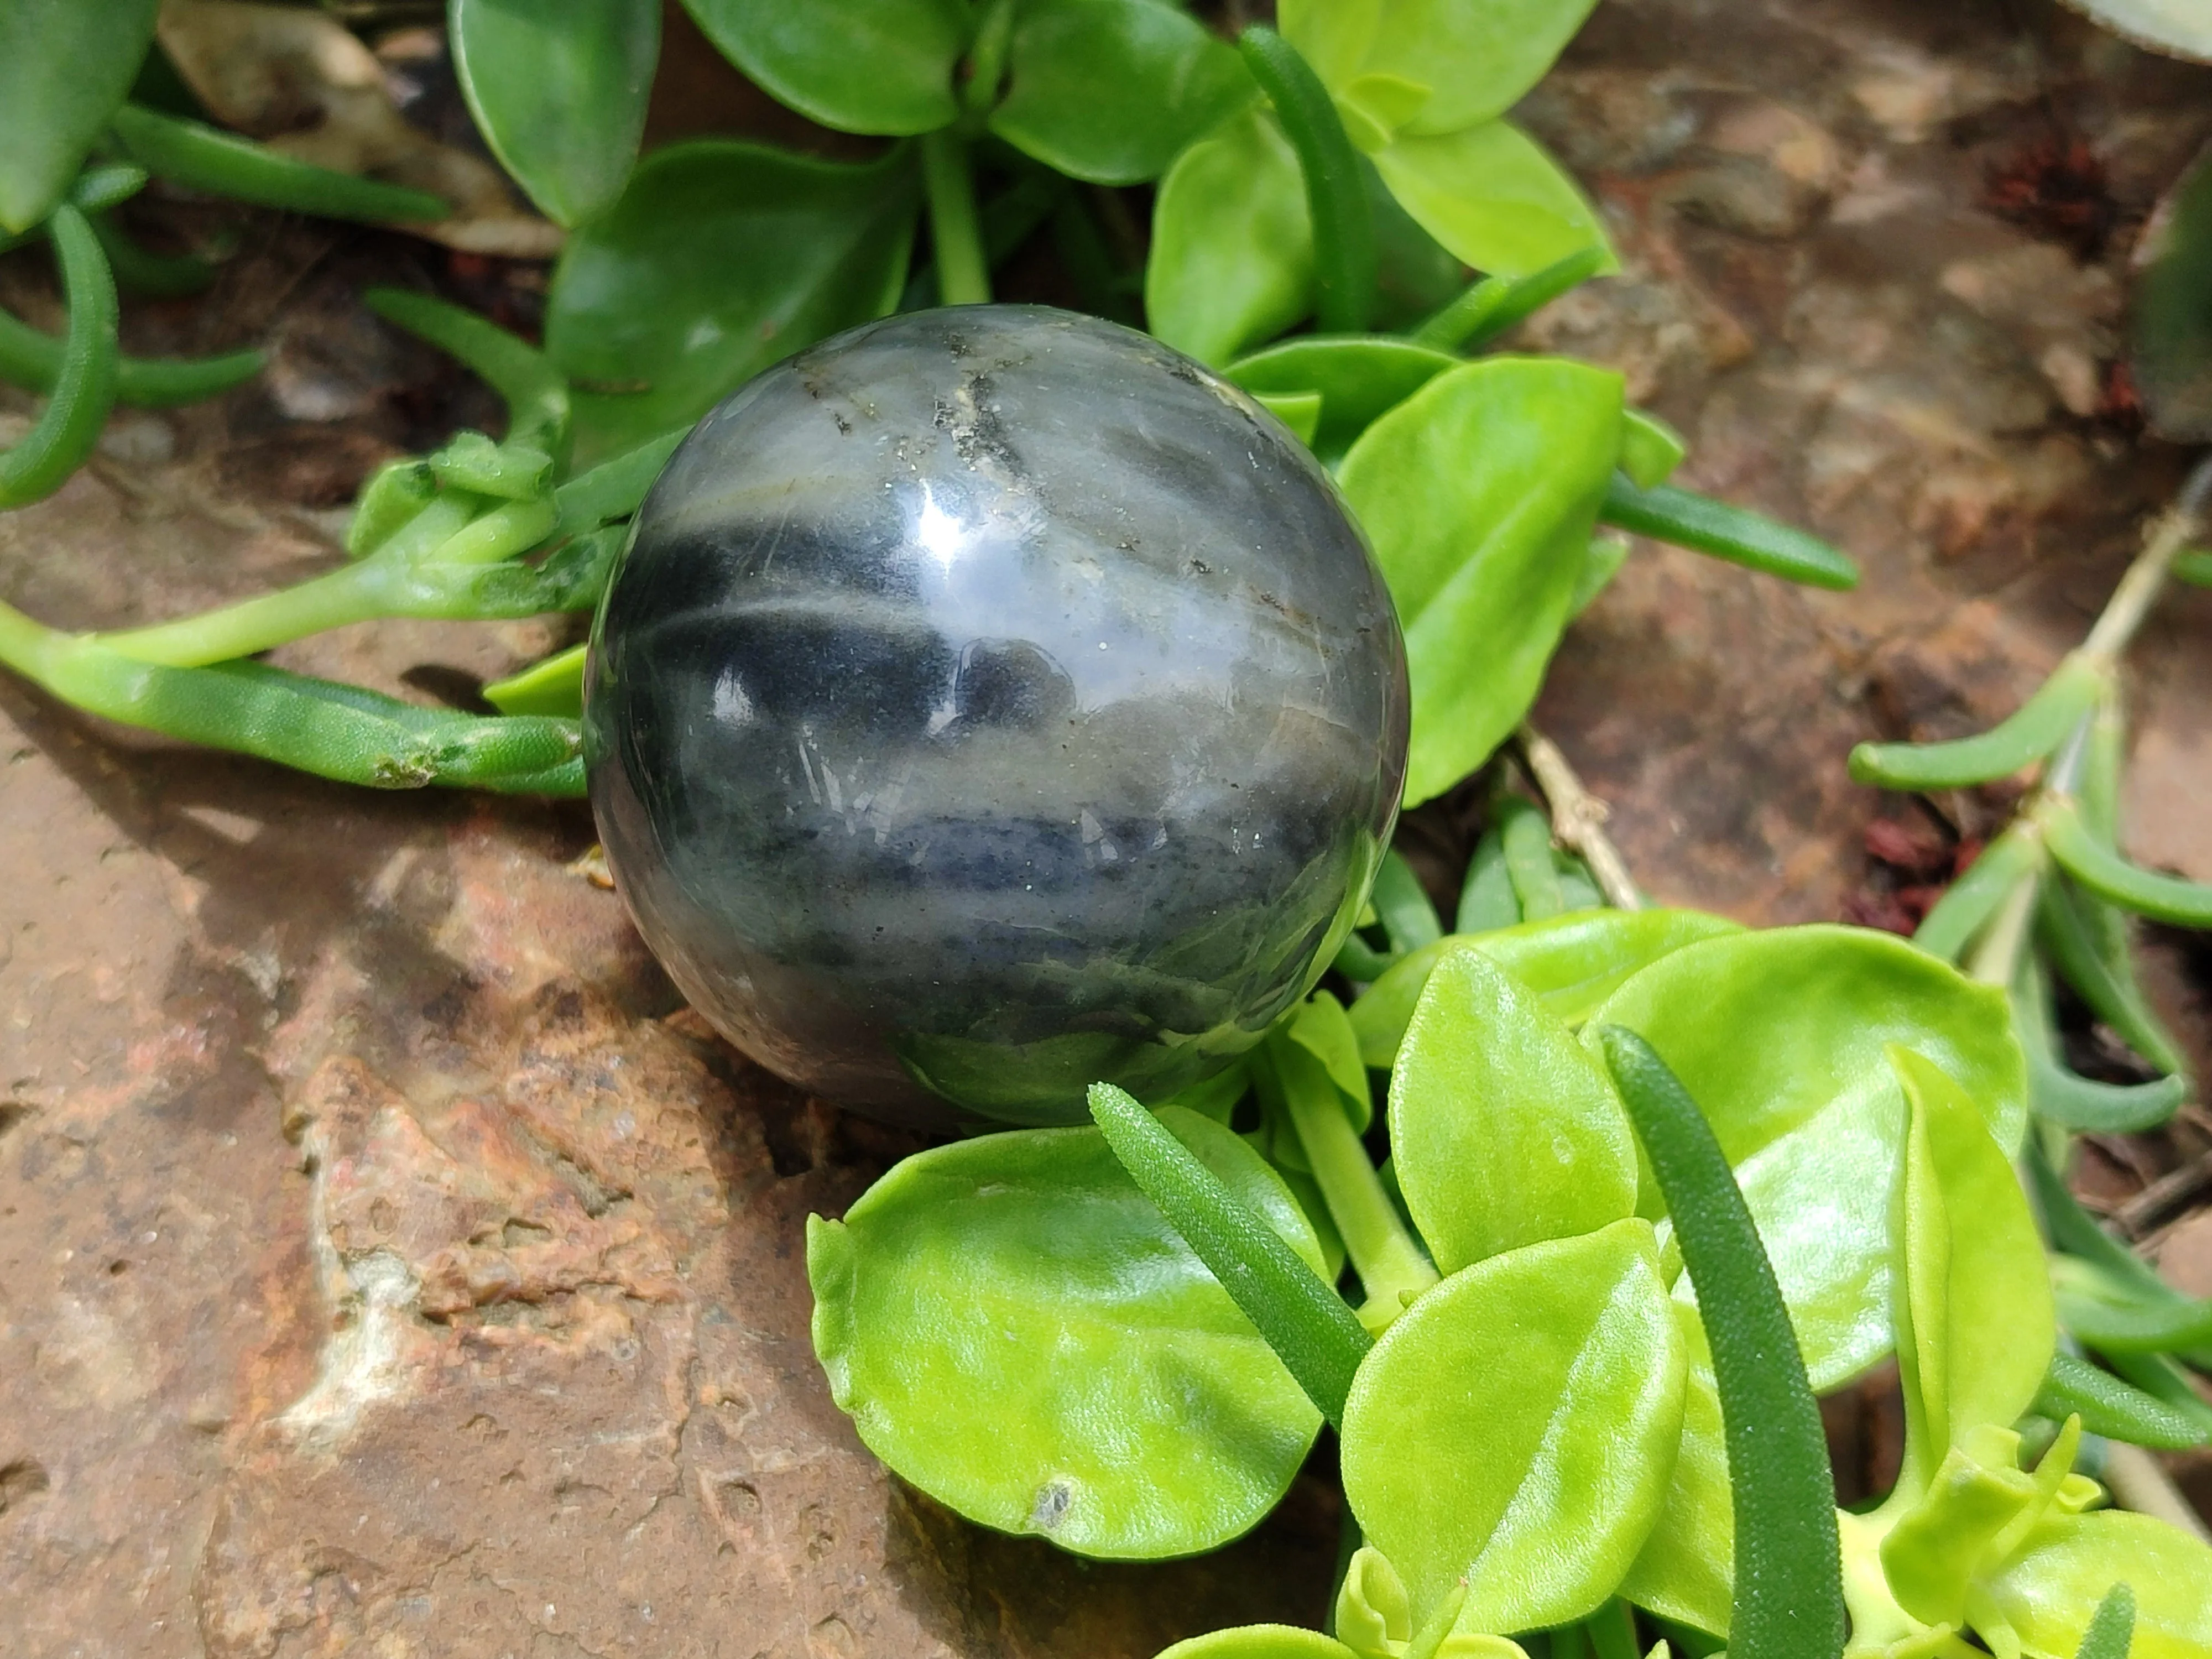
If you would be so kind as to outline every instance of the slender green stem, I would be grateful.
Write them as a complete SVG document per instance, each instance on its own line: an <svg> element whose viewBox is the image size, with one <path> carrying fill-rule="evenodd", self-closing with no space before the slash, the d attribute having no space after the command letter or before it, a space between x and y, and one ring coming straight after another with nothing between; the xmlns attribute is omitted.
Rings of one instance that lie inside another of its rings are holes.
<svg viewBox="0 0 2212 1659"><path fill-rule="evenodd" d="M1281 1075L1283 1098L1304 1151L1367 1298L1359 1317L1370 1330L1380 1330L1395 1319L1410 1299L1438 1281L1437 1270L1402 1224L1338 1097L1337 1090L1316 1059L1292 1042L1271 1043L1271 1057Z"/></svg>
<svg viewBox="0 0 2212 1659"><path fill-rule="evenodd" d="M992 297L966 140L949 127L922 135L921 147L925 186L940 299L946 305L984 304Z"/></svg>
<svg viewBox="0 0 2212 1659"><path fill-rule="evenodd" d="M450 209L436 196L314 166L198 122L177 119L138 105L125 104L112 117L112 131L133 160L157 176L238 200L329 217L374 222L442 219Z"/></svg>
<svg viewBox="0 0 2212 1659"><path fill-rule="evenodd" d="M1378 259L1372 216L1356 151L1327 88L1294 47L1266 25L1252 24L1238 38L1247 66L1270 99L1301 163L1313 228L1318 324L1325 333L1359 333L1368 327L1376 293Z"/></svg>
<svg viewBox="0 0 2212 1659"><path fill-rule="evenodd" d="M1942 960L1955 963L2021 880L2035 876L2042 867L2043 855L2040 837L2032 826L2017 822L1986 846L1970 867L1954 880L1912 935L1916 945Z"/></svg>
<svg viewBox="0 0 2212 1659"><path fill-rule="evenodd" d="M536 444L558 458L562 453L571 411L568 383L546 356L519 337L477 314L431 296L398 289L374 288L365 291L363 300L375 313L413 333L457 360L494 388L508 407L508 441Z"/></svg>
<svg viewBox="0 0 2212 1659"><path fill-rule="evenodd" d="M1596 1036L1668 1206L1710 1339L1723 1417L1735 1523L1734 1587L1729 1638L1732 1659L1833 1659L1844 1647L1845 1618L1834 1486L1821 1421L1780 1290L1735 1179L1700 1109L1658 1054L1636 1033L1608 1024Z"/></svg>
<svg viewBox="0 0 2212 1659"><path fill-rule="evenodd" d="M2029 939L2041 877L2032 872L2016 878L2001 902L1965 966L1967 975L1980 983L2008 988Z"/></svg>
<svg viewBox="0 0 2212 1659"><path fill-rule="evenodd" d="M1603 247L1583 248L1525 277L1492 276L1480 279L1415 328L1409 337L1416 343L1446 350L1474 350L1593 275L1605 259Z"/></svg>
<svg viewBox="0 0 2212 1659"><path fill-rule="evenodd" d="M65 204L57 208L47 223L62 271L70 319L48 404L26 436L0 456L0 508L21 506L52 495L83 462L95 447L115 398L120 356L118 342L118 306L112 276L89 224L79 210Z"/></svg>
<svg viewBox="0 0 2212 1659"><path fill-rule="evenodd" d="M2080 1414L2086 1431L2158 1449L2186 1449L2212 1443L2212 1431L2160 1400L2094 1365L2062 1352L2053 1355L2051 1370L2031 1409L2062 1423L2068 1414Z"/></svg>
<svg viewBox="0 0 2212 1659"><path fill-rule="evenodd" d="M246 349L208 357L143 359L122 355L118 361L115 401L137 407L167 407L198 401L217 394L254 376L265 365L266 353L258 349ZM66 349L63 339L46 334L0 309L0 379L39 393L52 393L60 376Z"/></svg>

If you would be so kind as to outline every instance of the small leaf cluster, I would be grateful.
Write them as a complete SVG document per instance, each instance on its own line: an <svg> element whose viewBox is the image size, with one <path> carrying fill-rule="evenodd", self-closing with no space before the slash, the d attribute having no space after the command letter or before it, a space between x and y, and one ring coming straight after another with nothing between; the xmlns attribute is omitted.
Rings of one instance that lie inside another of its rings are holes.
<svg viewBox="0 0 2212 1659"><path fill-rule="evenodd" d="M1751 932L1694 912L1583 909L1449 936L1380 882L1374 908L1411 945L1348 1007L1319 992L1224 1077L1149 1112L1118 1089L1092 1091L1097 1130L1010 1131L919 1155L893 1170L840 1221L809 1224L817 1343L836 1400L895 1471L974 1519L1102 1557L1156 1557L1214 1547L1254 1524L1285 1489L1324 1421L1336 1430L1346 1500L1362 1544L1339 1591L1333 1637L1267 1626L1193 1639L1175 1659L1632 1651L1638 1620L1694 1653L1827 1654L1851 1654L2072 1653L2116 1583L2133 1586L2137 1654L2212 1652L2212 1551L2159 1522L2102 1509L2102 1490L2072 1469L2086 1414L2103 1432L2175 1444L2172 1414L2059 1352L2043 1243L2011 1164L2029 1133L2029 1072L1999 991L1890 936L1826 926ZM1905 1476L1872 1515L1838 1514L1814 1399L1894 1353L1905 1376L1910 1443ZM2021 1437L2040 1425L2048 1449L2023 1470ZM1384 1111L1372 1108L1368 1067L1389 1071ZM1062 1207L1114 1216L1109 1236Z"/></svg>

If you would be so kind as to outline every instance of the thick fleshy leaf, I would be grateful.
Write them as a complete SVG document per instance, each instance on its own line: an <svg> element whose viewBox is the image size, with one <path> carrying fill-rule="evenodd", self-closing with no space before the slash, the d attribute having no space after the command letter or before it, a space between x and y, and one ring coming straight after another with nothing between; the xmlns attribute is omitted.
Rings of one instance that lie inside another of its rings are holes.
<svg viewBox="0 0 2212 1659"><path fill-rule="evenodd" d="M1666 954L1701 939L1742 931L1740 924L1707 913L1684 909L1656 909L1632 912L1601 908L1580 911L1473 934L1459 933L1398 960L1354 1003L1349 1016L1365 1063L1375 1069L1389 1068L1430 971L1443 956L1461 950L1478 950L1538 994L1547 1012L1571 1026L1578 1026L1630 976Z"/></svg>
<svg viewBox="0 0 2212 1659"><path fill-rule="evenodd" d="M1650 1225L1634 1218L1577 1237L1528 1246L1465 1268L1418 1299L1389 1330L1359 1368L1347 1403L1340 1457L1346 1494L1367 1537L1404 1577L1417 1626L1464 1580L1461 1629L1516 1630L1558 1625L1590 1613L1614 1590L1640 1548L1662 1501L1682 1421L1686 1355L1660 1276Z"/></svg>
<svg viewBox="0 0 2212 1659"><path fill-rule="evenodd" d="M123 101L152 40L159 0L17 0L0 9L0 231L20 234L44 220L64 197L93 143Z"/></svg>
<svg viewBox="0 0 2212 1659"><path fill-rule="evenodd" d="M992 132L1054 169L1097 184L1132 185L1158 178L1187 145L1258 95L1237 51L1184 12L1155 0L1030 0L1018 13L1008 49L1008 87L988 123Z"/></svg>
<svg viewBox="0 0 2212 1659"><path fill-rule="evenodd" d="M1709 1348L1697 1310L1679 1302L1673 1304L1688 1357L1682 1432L1668 1490L1650 1534L1618 1592L1634 1605L1718 1636L1727 1633L1732 1599L1735 1525L1723 1416Z"/></svg>
<svg viewBox="0 0 2212 1659"><path fill-rule="evenodd" d="M1448 789L1484 762L1527 713L1566 621L1598 503L1613 469L1620 441L1621 382L1618 374L1560 360L1497 357L1443 373L1371 425L1345 459L1340 482L1375 546L1403 623L1413 701L1405 801L1408 807Z"/></svg>
<svg viewBox="0 0 2212 1659"><path fill-rule="evenodd" d="M1361 1659L1353 1649L1317 1632L1283 1625L1260 1625L1221 1630L1182 1641L1162 1651L1156 1659Z"/></svg>
<svg viewBox="0 0 2212 1659"><path fill-rule="evenodd" d="M859 167L719 139L672 146L646 158L613 210L572 237L554 276L545 331L547 355L577 385L578 465L623 451L698 416L760 369L830 334L888 313L903 283L920 189L909 157L902 152Z"/></svg>
<svg viewBox="0 0 2212 1659"><path fill-rule="evenodd" d="M1926 1474L1975 1426L2009 1426L2033 1402L2048 1370L2056 1337L2056 1316L2042 1240L2018 1178L1975 1102L1942 1069L1911 1049L1893 1045L1888 1056L1907 1098L1908 1127L1904 1176L1904 1259L1910 1340L1899 1352L1907 1395L1909 1450Z"/></svg>
<svg viewBox="0 0 2212 1659"><path fill-rule="evenodd" d="M1638 1184L1636 1151L1630 1123L1603 1068L1526 987L1475 949L1446 954L1430 976L1398 1054L1390 1087L1389 1115L1394 1166L1408 1210L1439 1269L1445 1273L1526 1244L1591 1232L1633 1213Z"/></svg>
<svg viewBox="0 0 2212 1659"><path fill-rule="evenodd" d="M1382 4L1344 4L1341 0L1293 0L1278 9L1283 32L1314 64L1332 91L1369 109L1402 100L1400 131L1424 136L1454 132L1502 114L1534 86L1586 19L1595 0L1382 0Z"/></svg>
<svg viewBox="0 0 2212 1659"><path fill-rule="evenodd" d="M1591 1018L1636 1030L1650 1042L1703 1109L1740 1182L1782 1287L1814 1389L1830 1389L1875 1362L1892 1346L1892 1204L1902 1171L1906 1124L1904 1097L1883 1052L1892 1042L1912 1048L1957 1079L1983 1112L2001 1146L2016 1150L2026 1128L2026 1070L2002 991L1974 983L1899 939L1863 930L1822 926L1736 933L1688 945L1632 976Z"/></svg>
<svg viewBox="0 0 2212 1659"><path fill-rule="evenodd" d="M792 0L683 0L687 10L719 51L773 96L815 121L842 131L895 136L918 134L945 126L959 112L953 88L954 69L968 40L969 9L958 0L863 0L853 4L792 3Z"/></svg>
<svg viewBox="0 0 2212 1659"><path fill-rule="evenodd" d="M1388 336L1314 336L1286 341L1233 362L1224 371L1225 377L1256 394L1311 392L1321 397L1321 420L1310 445L1324 461L1338 460L1369 425L1441 374L1463 362L1453 354Z"/></svg>
<svg viewBox="0 0 2212 1659"><path fill-rule="evenodd" d="M2201 1659L2212 1650L2212 1548L2162 1521L2121 1510L2098 1510L2084 1514L2053 1516L2041 1523L1984 1589L1990 1602L2013 1626L2033 1659L2072 1659L2101 1600L2116 1583L2127 1582L2135 1594L2137 1616L2129 1659Z"/></svg>
<svg viewBox="0 0 2212 1659"><path fill-rule="evenodd" d="M902 1162L836 1222L810 1219L807 1267L817 1299L813 1339L833 1394L871 1449L901 1476L968 1517L1009 1532L1040 1534L1078 1554L1148 1559L1208 1550L1245 1531L1277 1503L1313 1441L1322 1418L1256 1331L1092 1127L1006 1132L939 1148ZM1159 1120L1318 1272L1320 1248L1295 1200L1255 1153L1221 1125L1170 1107Z"/></svg>
<svg viewBox="0 0 2212 1659"><path fill-rule="evenodd" d="M660 7L655 0L448 0L448 35L464 94L486 143L538 207L557 223L572 228L594 216L617 200L637 153L659 51Z"/></svg>
<svg viewBox="0 0 2212 1659"><path fill-rule="evenodd" d="M1249 110L1186 149L1170 169L1157 194L1145 292L1149 327L1160 340L1206 363L1218 364L1286 329L1308 313L1314 301L1313 235L1297 156L1271 113Z"/></svg>
<svg viewBox="0 0 2212 1659"><path fill-rule="evenodd" d="M1571 179L1536 143L1507 121L1498 120L1440 137L1401 138L1374 155L1375 163L1393 195L1417 222L1453 254L1480 270L1510 276L1527 276L1589 246L1602 250L1599 275L1619 270L1595 210Z"/></svg>

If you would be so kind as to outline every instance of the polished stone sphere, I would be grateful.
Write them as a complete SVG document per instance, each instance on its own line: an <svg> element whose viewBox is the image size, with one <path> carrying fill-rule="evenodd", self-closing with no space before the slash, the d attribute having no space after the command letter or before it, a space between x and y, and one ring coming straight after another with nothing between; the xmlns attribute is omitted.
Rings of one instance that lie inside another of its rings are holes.
<svg viewBox="0 0 2212 1659"><path fill-rule="evenodd" d="M645 939L693 1004L742 1050L803 1087L881 1118L939 1127L976 1116L1029 1124L1086 1121L1085 1086L1104 1079L1155 1103L1220 1068L1308 990L1351 926L1397 812L1409 711L1402 637L1382 576L1329 479L1290 433L1240 391L1139 332L1049 308L995 305L905 314L849 331L765 372L708 415L677 451L642 507L592 633L584 717L592 799L611 866Z"/></svg>

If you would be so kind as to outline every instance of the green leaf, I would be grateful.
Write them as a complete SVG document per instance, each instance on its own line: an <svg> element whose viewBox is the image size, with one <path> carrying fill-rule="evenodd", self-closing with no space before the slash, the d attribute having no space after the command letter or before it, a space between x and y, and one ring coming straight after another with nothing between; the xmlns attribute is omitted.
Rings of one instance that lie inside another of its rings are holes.
<svg viewBox="0 0 2212 1659"><path fill-rule="evenodd" d="M1317 320L1322 331L1335 333L1363 333L1372 321L1377 288L1377 250L1365 171L1342 118L1340 107L1296 49L1263 22L1244 27L1237 42L1244 64L1268 100L1298 157L1314 242Z"/></svg>
<svg viewBox="0 0 2212 1659"><path fill-rule="evenodd" d="M2056 1318L2041 1237L2017 1177L1975 1101L1944 1071L1910 1048L1892 1044L1887 1055L1907 1097L1908 1127L1903 1183L1903 1257L1906 1288L1899 1358L1906 1395L1908 1455L1924 1480L1974 1427L2010 1425L2033 1401L2050 1368L2056 1336Z"/></svg>
<svg viewBox="0 0 2212 1659"><path fill-rule="evenodd" d="M1547 1012L1570 1026L1579 1025L1631 976L1665 955L1702 939L1742 932L1739 923L1694 910L1656 908L1636 912L1602 910L1580 912L1468 936L1463 933L1396 962L1353 1005L1349 1016L1366 1065L1377 1070L1390 1067L1429 974L1443 955L1463 950L1479 951L1538 994Z"/></svg>
<svg viewBox="0 0 2212 1659"><path fill-rule="evenodd" d="M1229 364L1224 376L1258 395L1308 391L1320 394L1322 418L1310 446L1324 462L1335 463L1372 422L1414 393L1437 374L1461 365L1462 360L1449 352L1384 336L1310 337L1285 341Z"/></svg>
<svg viewBox="0 0 2212 1659"><path fill-rule="evenodd" d="M1355 1131L1364 1134L1372 1121L1372 1101L1357 1037L1341 1003L1329 991L1321 989L1298 1007L1284 1029L1285 1039L1313 1054L1342 1097L1346 1115Z"/></svg>
<svg viewBox="0 0 2212 1659"><path fill-rule="evenodd" d="M1274 1222L1170 1132L1182 1119L1148 1113L1127 1091L1101 1082L1089 1091L1089 1108L1115 1157L1212 1273L1283 1362L1310 1400L1332 1423L1340 1422L1352 1375L1371 1344L1367 1334L1316 1267L1317 1246L1292 1248Z"/></svg>
<svg viewBox="0 0 2212 1659"><path fill-rule="evenodd" d="M128 102L112 112L110 130L132 159L156 175L183 185L240 201L314 215L369 223L440 219L449 212L447 203L430 193L301 161L279 151L198 121L175 118Z"/></svg>
<svg viewBox="0 0 2212 1659"><path fill-rule="evenodd" d="M2110 1510L2047 1517L1984 1589L1990 1606L2014 1628L2029 1654L2075 1654L2086 1637L2094 1612L2114 1583L2125 1582L2136 1594L2136 1620L2129 1659L2200 1659L2212 1650L2212 1548L2164 1522L2133 1513Z"/></svg>
<svg viewBox="0 0 2212 1659"><path fill-rule="evenodd" d="M0 10L0 231L23 233L46 218L67 192L90 148L126 96L152 40L159 0L17 0Z"/></svg>
<svg viewBox="0 0 2212 1659"><path fill-rule="evenodd" d="M1634 1212L1638 1177L1635 1146L1627 1119L1604 1071L1533 992L1475 949L1447 953L1431 975L1397 1055L1389 1105L1394 1165L1408 1211L1441 1271L1448 1273L1523 1245L1594 1231Z"/></svg>
<svg viewBox="0 0 2212 1659"><path fill-rule="evenodd" d="M1363 78L1387 79L1428 92L1402 124L1404 131L1418 134L1449 134L1504 113L1537 82L1587 17L1595 0L1382 0L1382 3L1346 4L1340 0L1292 0L1279 8L1281 28L1341 97Z"/></svg>
<svg viewBox="0 0 2212 1659"><path fill-rule="evenodd" d="M2212 314L2203 300L2212 289L2212 148L2207 149L2174 185L2146 228L2137 254L2137 276L2130 303L2128 363L2154 432L2173 442L2199 442L2212 439Z"/></svg>
<svg viewBox="0 0 2212 1659"><path fill-rule="evenodd" d="M1255 98L1257 92L1234 50L1185 13L1156 0L1030 0L1018 9L1009 46L1007 90L988 122L991 132L1054 169L1093 183L1123 186L1158 179L1185 147Z"/></svg>
<svg viewBox="0 0 2212 1659"><path fill-rule="evenodd" d="M1831 1389L1878 1360L1892 1346L1891 1203L1902 1172L1906 1124L1904 1097L1883 1048L1899 1042L1936 1062L1972 1097L2003 1148L2017 1149L2026 1126L2026 1068L2000 989L1976 984L1900 939L1864 930L1818 925L1739 933L1689 945L1633 975L1592 1017L1592 1024L1619 1024L1645 1036L1704 1110L1740 1182L1784 1292L1815 1389Z"/></svg>
<svg viewBox="0 0 2212 1659"><path fill-rule="evenodd" d="M1156 196L1150 257L1146 270L1145 302L1150 329L1164 342L1205 363L1219 364L1295 324L1311 309L1315 288L1312 234L1297 159L1272 115L1255 108L1185 149L1167 173Z"/></svg>
<svg viewBox="0 0 2212 1659"><path fill-rule="evenodd" d="M1662 483L1645 488L1626 477L1614 480L1599 514L1606 523L1801 584L1838 591L1852 589L1860 579L1856 565L1841 552L1808 532L1724 502Z"/></svg>
<svg viewBox="0 0 2212 1659"><path fill-rule="evenodd" d="M2100 1604L2075 1659L2129 1659L2134 1629L2136 1606L2132 1590L2127 1584L2116 1584Z"/></svg>
<svg viewBox="0 0 2212 1659"><path fill-rule="evenodd" d="M1707 1339L1697 1310L1678 1301L1673 1304L1688 1356L1682 1436L1659 1517L1618 1591L1624 1599L1654 1613L1719 1636L1728 1630L1732 1595L1735 1527L1723 1419Z"/></svg>
<svg viewBox="0 0 2212 1659"><path fill-rule="evenodd" d="M1676 1224L1686 1273L1702 1292L1731 1475L1735 1547L1729 1628L1730 1648L1739 1659L1834 1659L1844 1644L1845 1608L1838 1572L1839 1539L1826 1442L1806 1371L1792 1351L1790 1318L1744 1196L1708 1123L1711 1107L1692 1097L1649 1042L1621 1025L1597 1024L1590 1038L1601 1050Z"/></svg>
<svg viewBox="0 0 2212 1659"><path fill-rule="evenodd" d="M660 7L654 0L448 0L448 38L462 90L485 142L537 206L556 222L571 228L593 217L617 200L638 151L659 45Z"/></svg>
<svg viewBox="0 0 2212 1659"><path fill-rule="evenodd" d="M1620 377L1565 361L1500 357L1466 365L1440 375L1370 426L1345 459L1340 482L1374 545L1404 625L1413 703L1405 803L1410 806L1445 791L1484 762L1528 710L1567 618L1596 507L1613 470L1620 440Z"/></svg>
<svg viewBox="0 0 2212 1659"><path fill-rule="evenodd" d="M1394 849L1384 854L1370 887L1369 896L1395 951L1407 952L1434 943L1443 936L1442 924L1418 877L1404 858Z"/></svg>
<svg viewBox="0 0 2212 1659"><path fill-rule="evenodd" d="M618 204L572 237L555 271L546 322L546 355L577 386L580 462L605 458L692 421L762 368L829 335L887 313L902 286L920 193L910 156L902 150L861 166L807 158L743 143L711 139L658 149L636 168Z"/></svg>
<svg viewBox="0 0 2212 1659"><path fill-rule="evenodd" d="M1415 221L1455 256L1479 270L1513 277L1528 276L1588 247L1603 252L1598 275L1620 269L1595 210L1571 180L1537 144L1509 122L1495 120L1439 137L1402 137L1372 157L1393 196Z"/></svg>
<svg viewBox="0 0 2212 1659"><path fill-rule="evenodd" d="M2061 1422L2069 1415L2080 1415L2086 1432L2159 1449L2186 1449L2212 1443L2212 1429L2165 1401L2083 1360L2060 1351L2053 1355L2050 1370L2039 1388L2033 1408L2039 1414Z"/></svg>
<svg viewBox="0 0 2212 1659"><path fill-rule="evenodd" d="M934 1149L899 1164L836 1222L809 1218L808 1271L816 1297L813 1338L836 1402L851 1415L863 1441L896 1473L964 1516L1008 1532L1040 1534L1078 1554L1144 1559L1211 1549L1248 1529L1279 1500L1317 1431L1321 1418L1248 1320L1116 1160L1103 1135L1088 1127L1008 1132ZM1220 1125L1170 1109L1160 1121L1310 1266L1319 1266L1319 1246L1293 1199L1255 1154Z"/></svg>
<svg viewBox="0 0 2212 1659"><path fill-rule="evenodd" d="M1175 1644L1158 1655L1156 1659L1359 1659L1354 1650L1316 1632L1281 1625L1256 1625L1218 1631Z"/></svg>
<svg viewBox="0 0 2212 1659"><path fill-rule="evenodd" d="M1659 1274L1656 1243L1648 1223L1631 1218L1577 1237L1530 1245L1466 1267L1421 1297L1389 1330L1358 1370L1346 1405L1340 1455L1346 1495L1367 1537L1402 1576L1419 1620L1465 1580L1461 1629L1523 1629L1559 1624L1592 1613L1618 1585L1656 1516L1681 1424L1686 1358Z"/></svg>
<svg viewBox="0 0 2212 1659"><path fill-rule="evenodd" d="M686 9L718 50L774 97L815 121L842 131L893 136L915 135L945 126L959 113L953 85L955 67L968 41L968 9L957 0L856 0L850 4L791 3L791 0L683 0Z"/></svg>
<svg viewBox="0 0 2212 1659"><path fill-rule="evenodd" d="M2120 908L2178 926L2201 929L2212 927L2212 886L2140 869L2090 833L2073 804L2055 799L2042 814L2047 844L2053 858L2084 888Z"/></svg>

